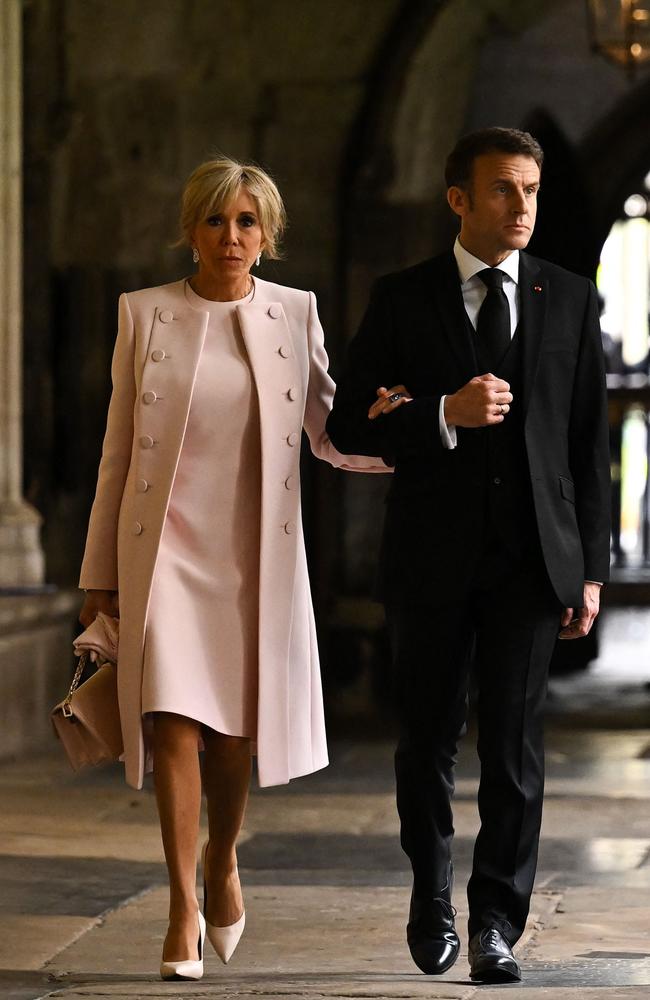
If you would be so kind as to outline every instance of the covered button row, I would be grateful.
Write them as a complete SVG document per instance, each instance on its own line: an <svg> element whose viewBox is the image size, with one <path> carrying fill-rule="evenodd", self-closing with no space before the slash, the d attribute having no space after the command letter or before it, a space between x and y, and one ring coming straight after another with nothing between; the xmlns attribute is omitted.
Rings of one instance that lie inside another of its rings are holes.
<svg viewBox="0 0 650 1000"><path fill-rule="evenodd" d="M284 531L288 536L294 533L296 529L296 524L292 521L287 521L283 526ZM141 535L144 529L142 523L136 520L133 525L133 534L137 536Z"/></svg>
<svg viewBox="0 0 650 1000"><path fill-rule="evenodd" d="M290 535L294 533L296 527L295 522L289 521L284 524L283 528L286 534ZM133 527L133 534L138 535L142 534L143 530L143 526L140 521L135 521Z"/></svg>
<svg viewBox="0 0 650 1000"><path fill-rule="evenodd" d="M139 439L140 446L145 449L151 449L155 443L154 439L149 435L142 435ZM135 488L138 493L146 493L150 487L149 483L146 479L142 478L136 481ZM143 394L143 401L146 403L152 403L158 398L155 392L147 392ZM141 522L135 521L133 525L133 535L141 535L144 530Z"/></svg>
<svg viewBox="0 0 650 1000"><path fill-rule="evenodd" d="M150 487L150 483L144 478L141 478L136 481L135 486L137 493L144 493L148 491ZM135 521L132 530L133 534L137 536L141 535L144 529L142 523L139 521Z"/></svg>
<svg viewBox="0 0 650 1000"><path fill-rule="evenodd" d="M272 319L279 319L282 315L282 306L278 303L273 303L269 305L268 314ZM162 310L159 314L159 320L163 323L168 323L174 321L174 313L170 310Z"/></svg>
<svg viewBox="0 0 650 1000"><path fill-rule="evenodd" d="M282 306L273 302L268 309L268 315L273 319L279 319L282 315ZM281 344L278 349L278 352L283 359L289 359L292 355L291 348L285 344ZM290 394L289 399L293 398Z"/></svg>

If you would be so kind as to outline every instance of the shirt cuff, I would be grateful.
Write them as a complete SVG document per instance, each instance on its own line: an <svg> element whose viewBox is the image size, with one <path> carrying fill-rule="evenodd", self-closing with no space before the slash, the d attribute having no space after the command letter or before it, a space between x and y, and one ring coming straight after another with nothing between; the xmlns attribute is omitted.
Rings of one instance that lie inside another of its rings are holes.
<svg viewBox="0 0 650 1000"><path fill-rule="evenodd" d="M443 449L451 450L457 447L457 434L455 425L447 425L444 415L444 406L446 395L443 395L440 400L439 413L439 428Z"/></svg>
<svg viewBox="0 0 650 1000"><path fill-rule="evenodd" d="M585 580L585 583L591 583L597 585L601 587L603 586L603 582L601 581Z"/></svg>

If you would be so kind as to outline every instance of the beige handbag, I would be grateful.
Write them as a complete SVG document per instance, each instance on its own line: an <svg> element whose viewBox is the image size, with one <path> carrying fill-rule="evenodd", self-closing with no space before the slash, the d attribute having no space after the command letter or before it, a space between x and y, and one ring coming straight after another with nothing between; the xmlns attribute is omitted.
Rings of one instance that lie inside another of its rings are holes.
<svg viewBox="0 0 650 1000"><path fill-rule="evenodd" d="M75 652L80 658L67 697L52 710L51 717L55 733L61 741L71 765L75 771L85 766L118 759L123 751L117 692L117 619L99 613L92 625L74 641ZM82 684L79 683L88 659L99 664L97 671Z"/></svg>

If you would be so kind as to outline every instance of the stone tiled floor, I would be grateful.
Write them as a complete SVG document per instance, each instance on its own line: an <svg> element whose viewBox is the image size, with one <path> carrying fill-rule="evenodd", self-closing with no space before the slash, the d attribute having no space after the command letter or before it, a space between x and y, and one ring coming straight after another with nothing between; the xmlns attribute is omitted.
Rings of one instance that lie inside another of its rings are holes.
<svg viewBox="0 0 650 1000"><path fill-rule="evenodd" d="M474 987L469 981L464 949L458 964L439 980L417 974L403 939L410 877L399 847L392 784L392 748L388 741L336 741L330 768L286 787L253 793L239 852L247 905L247 929L239 949L227 969L208 957L205 980L198 984L161 984L156 975L166 916L165 876L152 792L135 793L124 786L119 767L72 775L54 744L48 756L0 766L0 1000L99 997L417 997L491 1000L510 994L526 998L646 1000L650 993L650 698L643 660L626 651L626 670L615 670L615 651L603 644L601 661L585 674L553 680L549 704L547 792L539 872L529 928L519 948L525 976L522 986ZM470 734L460 757L455 811L457 888L455 900L463 933L467 913L463 894L477 822L475 802L477 771Z"/></svg>

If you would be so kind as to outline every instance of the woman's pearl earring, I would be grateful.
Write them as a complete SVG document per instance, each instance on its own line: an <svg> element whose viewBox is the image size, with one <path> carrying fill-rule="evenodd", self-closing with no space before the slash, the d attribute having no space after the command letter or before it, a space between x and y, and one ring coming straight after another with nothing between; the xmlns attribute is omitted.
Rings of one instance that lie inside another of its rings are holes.
<svg viewBox="0 0 650 1000"><path fill-rule="evenodd" d="M193 261L195 264L199 262L200 258L199 252L197 248L195 247L193 248L192 257Z"/></svg>
<svg viewBox="0 0 650 1000"><path fill-rule="evenodd" d="M261 253L262 252L258 253L256 260L256 266L258 266L259 267L261 259Z"/></svg>

